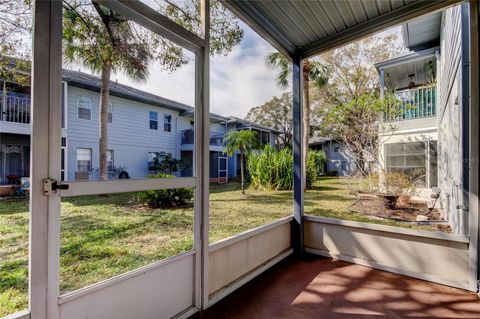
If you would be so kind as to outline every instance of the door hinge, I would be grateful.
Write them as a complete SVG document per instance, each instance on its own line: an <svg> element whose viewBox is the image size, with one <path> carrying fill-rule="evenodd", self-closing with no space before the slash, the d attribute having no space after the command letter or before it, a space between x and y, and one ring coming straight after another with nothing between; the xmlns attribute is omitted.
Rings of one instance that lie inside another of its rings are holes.
<svg viewBox="0 0 480 319"><path fill-rule="evenodd" d="M59 184L56 180L52 179L44 179L43 182L44 188L43 186L45 196L49 196L51 195L58 190L67 190L69 189L69 185L67 184Z"/></svg>

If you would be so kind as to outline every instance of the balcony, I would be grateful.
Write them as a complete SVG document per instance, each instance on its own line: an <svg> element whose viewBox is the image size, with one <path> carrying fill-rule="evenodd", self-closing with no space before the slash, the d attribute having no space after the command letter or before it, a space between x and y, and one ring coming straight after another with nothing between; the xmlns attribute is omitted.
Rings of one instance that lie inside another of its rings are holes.
<svg viewBox="0 0 480 319"><path fill-rule="evenodd" d="M194 130L192 129L187 129L189 130L185 130L181 131L181 144L183 145L194 144ZM220 133L214 132L210 132L210 140L209 145L212 146L222 146L223 142L224 135Z"/></svg>
<svg viewBox="0 0 480 319"><path fill-rule="evenodd" d="M436 85L426 86L413 89L404 90L395 92L395 96L399 103L392 110L385 113L384 119L386 122L416 119L428 117L432 117L436 115Z"/></svg>
<svg viewBox="0 0 480 319"><path fill-rule="evenodd" d="M30 124L31 115L30 102L30 98L25 98L13 96L9 96L2 94L0 96L0 121L13 123L26 124Z"/></svg>

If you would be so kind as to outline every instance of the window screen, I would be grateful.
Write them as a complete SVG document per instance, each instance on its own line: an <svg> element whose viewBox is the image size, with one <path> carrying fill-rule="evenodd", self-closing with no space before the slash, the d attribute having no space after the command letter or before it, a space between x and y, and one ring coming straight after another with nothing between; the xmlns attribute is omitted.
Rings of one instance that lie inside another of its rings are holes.
<svg viewBox="0 0 480 319"><path fill-rule="evenodd" d="M91 165L92 153L91 149L83 148L78 148L77 151L77 171L84 172L92 171L91 170Z"/></svg>
<svg viewBox="0 0 480 319"><path fill-rule="evenodd" d="M158 130L158 113L156 112L150 111L149 114L149 128L154 130Z"/></svg>
<svg viewBox="0 0 480 319"><path fill-rule="evenodd" d="M413 142L411 143L403 143L389 144L385 145L386 161L386 168L388 173L401 173L406 175L421 187L427 186L426 172L427 174L427 155L425 142Z"/></svg>
<svg viewBox="0 0 480 319"><path fill-rule="evenodd" d="M91 112L92 114L91 105L91 101L88 97L79 96L77 99L77 110L78 118L80 119L91 120Z"/></svg>

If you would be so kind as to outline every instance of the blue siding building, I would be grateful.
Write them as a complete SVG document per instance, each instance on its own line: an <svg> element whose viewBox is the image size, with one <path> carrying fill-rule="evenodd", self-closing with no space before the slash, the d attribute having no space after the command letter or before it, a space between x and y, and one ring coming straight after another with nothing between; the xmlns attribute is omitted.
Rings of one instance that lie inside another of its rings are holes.
<svg viewBox="0 0 480 319"><path fill-rule="evenodd" d="M110 88L110 98L108 132L108 154L107 159L111 178L116 178L113 168L123 168L131 178L140 179L150 174L149 167L156 153L164 152L184 161L186 167L177 175L182 176L192 176L194 172L194 109L190 106L157 96L113 81ZM82 72L63 70L62 164L62 178L66 180L87 180L98 179L100 130L99 126L100 78ZM30 111L29 88L19 87L20 93L10 89L7 94L0 93L0 106L2 110L0 120L0 183L5 184L18 183L22 177L29 177L29 159ZM261 144L273 144L275 140L274 135L279 132L241 119L211 114L210 123L210 177L212 182L223 182L235 177L239 168L237 156L228 157L224 154L223 137L230 130L250 129L256 131Z"/></svg>

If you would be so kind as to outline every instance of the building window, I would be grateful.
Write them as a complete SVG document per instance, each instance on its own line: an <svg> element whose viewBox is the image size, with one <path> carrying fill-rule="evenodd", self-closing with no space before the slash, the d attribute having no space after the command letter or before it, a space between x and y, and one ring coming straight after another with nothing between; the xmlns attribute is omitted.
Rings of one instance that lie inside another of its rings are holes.
<svg viewBox="0 0 480 319"><path fill-rule="evenodd" d="M420 187L424 187L428 186L427 172L427 168L429 164L427 161L429 160L430 164L435 163L435 172L436 170L436 152L430 156L427 155L429 151L427 147L428 142L412 142L408 143L398 143L385 145L386 168L388 173L402 173L409 177L414 183Z"/></svg>
<svg viewBox="0 0 480 319"><path fill-rule="evenodd" d="M149 128L154 130L158 130L158 113L156 112L150 111L149 114Z"/></svg>
<svg viewBox="0 0 480 319"><path fill-rule="evenodd" d="M338 146L334 146L334 152L338 152L339 151L339 147Z"/></svg>
<svg viewBox="0 0 480 319"><path fill-rule="evenodd" d="M171 126L172 116L170 115L164 115L164 131L167 132L171 132Z"/></svg>
<svg viewBox="0 0 480 319"><path fill-rule="evenodd" d="M66 128L66 126L67 118L66 120L67 115L67 111L66 106L68 105L67 100L67 84L64 82L62 82L62 118L61 122L62 128Z"/></svg>
<svg viewBox="0 0 480 319"><path fill-rule="evenodd" d="M113 105L114 104L110 103L108 109L108 123L112 123L113 121Z"/></svg>
<svg viewBox="0 0 480 319"><path fill-rule="evenodd" d="M66 146L67 142L65 137L62 137L61 140L61 180L64 181L66 180Z"/></svg>
<svg viewBox="0 0 480 319"><path fill-rule="evenodd" d="M346 171L347 169L347 162L346 161L342 161L341 163L341 167L342 171Z"/></svg>
<svg viewBox="0 0 480 319"><path fill-rule="evenodd" d="M90 120L91 120L92 112L91 103L91 99L87 97L79 96L77 99L77 115L79 119Z"/></svg>
<svg viewBox="0 0 480 319"><path fill-rule="evenodd" d="M114 151L112 150L107 150L107 167L108 171L113 171L114 167Z"/></svg>
<svg viewBox="0 0 480 319"><path fill-rule="evenodd" d="M92 167L91 168L92 155L92 151L91 149L83 148L77 148L77 171L82 172L87 172L91 171Z"/></svg>

